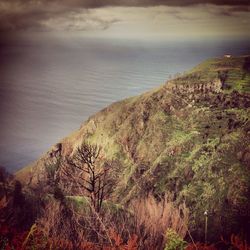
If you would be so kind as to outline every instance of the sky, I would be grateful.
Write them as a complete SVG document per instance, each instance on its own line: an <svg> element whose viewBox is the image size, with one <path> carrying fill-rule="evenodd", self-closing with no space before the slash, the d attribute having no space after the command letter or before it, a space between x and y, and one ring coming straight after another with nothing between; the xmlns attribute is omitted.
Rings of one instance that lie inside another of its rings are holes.
<svg viewBox="0 0 250 250"><path fill-rule="evenodd" d="M0 33L5 35L9 34L32 33L46 33L77 34L85 36L95 36L125 38L166 39L183 39L187 37L191 39L236 38L249 38L250 14L250 0L0 0Z"/></svg>

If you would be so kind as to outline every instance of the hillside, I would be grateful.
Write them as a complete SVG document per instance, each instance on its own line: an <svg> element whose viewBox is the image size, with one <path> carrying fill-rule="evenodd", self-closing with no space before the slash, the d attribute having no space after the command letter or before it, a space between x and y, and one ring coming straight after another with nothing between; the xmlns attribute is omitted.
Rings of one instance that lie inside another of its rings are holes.
<svg viewBox="0 0 250 250"><path fill-rule="evenodd" d="M250 119L250 55L240 57L216 58L205 61L190 71L170 80L160 87L144 94L114 103L91 117L75 132L58 143L46 154L34 163L16 173L16 178L31 186L35 186L41 181L45 181L45 167L47 162L57 154L64 158L70 157L84 141L101 146L104 158L111 161L118 171L118 183L113 190L113 201L124 205L136 198L152 192L155 197L160 197L169 191L173 196L176 204L181 204L184 200L191 212L190 227L191 232L198 238L202 238L204 226L204 211L208 209L209 217L209 234L211 239L218 237L222 233L230 233L246 229L249 223L250 191ZM78 195L72 191L71 195Z"/></svg>

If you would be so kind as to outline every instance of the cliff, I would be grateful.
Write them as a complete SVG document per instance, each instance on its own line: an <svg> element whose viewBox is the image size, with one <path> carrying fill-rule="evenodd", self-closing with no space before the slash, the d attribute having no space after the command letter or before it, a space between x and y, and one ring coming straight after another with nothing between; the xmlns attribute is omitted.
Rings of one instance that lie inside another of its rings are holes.
<svg viewBox="0 0 250 250"><path fill-rule="evenodd" d="M147 193L153 193L156 197L168 192L172 193L177 204L185 201L191 212L190 228L198 237L203 231L204 210L208 210L209 216L210 238L217 236L223 231L230 233L246 228L249 222L250 148L250 123L249 119L250 111L250 56L218 58L207 60L188 72L170 80L160 87L144 94L114 103L91 117L75 132L58 143L37 161L16 173L16 178L29 185L36 185L40 181L46 181L45 166L48 161L56 155L66 158L73 154L79 145L85 141L98 145L102 148L104 158L112 161L118 170L118 183L113 192L113 200L118 203L125 204L137 197L143 196Z"/></svg>

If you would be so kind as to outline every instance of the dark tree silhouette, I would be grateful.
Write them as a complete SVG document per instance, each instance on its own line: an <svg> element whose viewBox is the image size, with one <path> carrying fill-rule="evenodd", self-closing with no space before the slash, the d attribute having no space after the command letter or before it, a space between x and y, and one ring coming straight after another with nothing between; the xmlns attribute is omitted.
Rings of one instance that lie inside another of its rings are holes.
<svg viewBox="0 0 250 250"><path fill-rule="evenodd" d="M243 68L244 71L249 72L250 72L250 57L246 57L244 61Z"/></svg>
<svg viewBox="0 0 250 250"><path fill-rule="evenodd" d="M13 205L19 207L23 207L25 203L25 197L22 191L22 183L21 185L20 181L15 181L14 189L13 194Z"/></svg>
<svg viewBox="0 0 250 250"><path fill-rule="evenodd" d="M91 204L96 212L100 212L103 202L109 196L111 192L111 188L114 184L115 180L115 172L111 171L111 163L103 160L100 155L101 149L98 145L92 145L88 143L84 142L81 146L78 147L75 154L70 159L66 159L66 165L64 162L62 169L63 173L69 178L75 182L76 186L80 187L80 188L85 190L86 195L90 198Z"/></svg>
<svg viewBox="0 0 250 250"><path fill-rule="evenodd" d="M14 177L8 173L5 168L0 166L0 198L2 198L2 196L6 196L8 192L9 181Z"/></svg>
<svg viewBox="0 0 250 250"><path fill-rule="evenodd" d="M218 71L218 77L220 80L222 84L222 89L225 89L226 85L226 81L228 77L228 71L226 70L222 70L224 71Z"/></svg>

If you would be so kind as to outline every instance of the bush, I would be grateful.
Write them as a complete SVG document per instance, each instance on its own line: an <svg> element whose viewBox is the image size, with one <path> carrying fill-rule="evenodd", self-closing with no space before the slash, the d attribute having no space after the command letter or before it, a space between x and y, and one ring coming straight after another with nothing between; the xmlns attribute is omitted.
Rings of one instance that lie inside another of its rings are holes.
<svg viewBox="0 0 250 250"><path fill-rule="evenodd" d="M164 249L165 250L184 250L187 244L187 242L182 239L173 229L168 229L166 233L166 245Z"/></svg>

